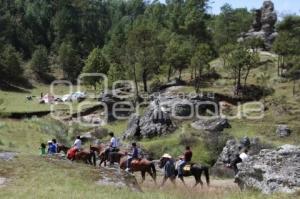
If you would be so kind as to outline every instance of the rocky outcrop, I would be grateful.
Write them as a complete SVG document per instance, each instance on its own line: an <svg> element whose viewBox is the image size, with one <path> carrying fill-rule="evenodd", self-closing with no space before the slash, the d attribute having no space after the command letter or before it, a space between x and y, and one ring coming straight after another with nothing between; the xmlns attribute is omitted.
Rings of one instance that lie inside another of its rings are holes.
<svg viewBox="0 0 300 199"><path fill-rule="evenodd" d="M278 125L276 131L277 136L281 137L281 138L290 136L291 132L291 131L287 125Z"/></svg>
<svg viewBox="0 0 300 199"><path fill-rule="evenodd" d="M218 102L213 99L209 99L208 97L193 96L193 97L173 95L163 95L158 94L158 96L154 95L151 96L152 100L145 112L144 115L140 116L135 114L131 116L129 120L128 127L123 136L125 140L127 139L150 138L163 135L168 134L172 132L176 129L175 121L179 121L185 119L193 119L196 117L196 113L204 115L208 110L218 114L219 105Z"/></svg>
<svg viewBox="0 0 300 199"><path fill-rule="evenodd" d="M253 138L251 139L247 137L245 137L240 140L239 141L234 139L228 140L212 169L212 173L217 176L223 177L234 177L234 172L230 167L229 169L226 165L232 162L240 153L242 149L248 149L248 153L250 156L255 155L259 153L261 149L265 148L269 148L271 147L263 144L262 144L258 138Z"/></svg>
<svg viewBox="0 0 300 199"><path fill-rule="evenodd" d="M267 149L261 150L259 154L251 157L246 161L238 165L239 172L236 177L236 181L242 189L251 188L257 189L267 194L275 192L293 193L300 190L300 146L285 145L276 150L271 150Z"/></svg>
<svg viewBox="0 0 300 199"><path fill-rule="evenodd" d="M200 120L196 121L191 124L192 127L198 130L203 130L211 132L220 132L224 130L226 128L230 128L231 126L228 121L228 120L224 118L219 117L217 118L204 120Z"/></svg>
<svg viewBox="0 0 300 199"><path fill-rule="evenodd" d="M263 5L261 9L254 10L255 14L254 23L253 21L252 28L247 33L243 33L241 38L239 38L239 42L241 42L248 39L255 38L259 38L263 40L265 48L268 50L271 49L272 44L277 36L278 34L275 30L275 25L277 21L277 15L275 11L273 2L271 1L264 1Z"/></svg>
<svg viewBox="0 0 300 199"><path fill-rule="evenodd" d="M129 120L127 130L124 132L123 137L125 139L131 139L152 138L158 136L164 135L172 132L176 129L176 125L174 123L171 119L170 114L163 111L162 111L160 106L155 105L151 104L147 109L144 115L142 116L138 116L140 115L133 114Z"/></svg>

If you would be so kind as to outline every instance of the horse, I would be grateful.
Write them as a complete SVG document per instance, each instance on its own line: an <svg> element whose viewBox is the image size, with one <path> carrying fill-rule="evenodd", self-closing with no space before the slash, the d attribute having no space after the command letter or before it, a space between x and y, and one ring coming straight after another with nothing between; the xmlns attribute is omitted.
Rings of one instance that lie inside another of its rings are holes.
<svg viewBox="0 0 300 199"><path fill-rule="evenodd" d="M68 147L63 144L58 144L57 147L57 153L60 153L62 150L66 155L67 153L70 148L71 147Z"/></svg>
<svg viewBox="0 0 300 199"><path fill-rule="evenodd" d="M156 185L156 170L155 165L153 162L146 159L140 159L138 160L132 160L131 165L131 172L141 172L142 178L142 184L145 180L145 174L148 173L149 173ZM127 166L127 157L124 157L120 159L120 169L121 169L125 170Z"/></svg>
<svg viewBox="0 0 300 199"><path fill-rule="evenodd" d="M96 157L95 152L91 146L90 145L90 149L88 150L84 149L84 150L77 151L74 156L70 160L72 161L77 160L81 160L88 164L96 166ZM68 152L72 149L69 149L67 153L68 155Z"/></svg>
<svg viewBox="0 0 300 199"><path fill-rule="evenodd" d="M115 163L118 163L119 164L121 159L127 154L124 152L119 151L117 152L109 152L109 153L108 155L106 150L104 151L102 151L99 155L99 157L100 161L99 166L101 166L103 162L105 167L106 165L106 161L109 161L111 166L112 165Z"/></svg>
<svg viewBox="0 0 300 199"><path fill-rule="evenodd" d="M73 160L81 160L88 164L96 166L96 156L94 152L95 151L90 150L88 151L86 150L81 150L83 151L76 152L75 157L74 156Z"/></svg>
<svg viewBox="0 0 300 199"><path fill-rule="evenodd" d="M109 154L113 152L109 152L110 149L105 146L104 144L101 144L99 145L90 146L90 149L97 153L99 160L100 158L100 162L99 166L101 166L104 161L104 163L105 167L106 165L106 161L109 160ZM119 162L118 160L117 162Z"/></svg>
<svg viewBox="0 0 300 199"><path fill-rule="evenodd" d="M190 171L184 171L184 175L179 177L179 178L183 183L185 186L185 180L184 182L183 176L185 177L194 176L196 182L195 183L194 187L196 187L200 182L201 187L203 187L203 183L201 179L201 176L203 172L204 172L206 179L207 186L211 185L210 184L209 169L207 166L198 165L194 164L191 164L191 166ZM167 159L165 158L161 158L159 162L159 167L162 168L164 167L167 161ZM174 171L174 175L175 177L178 176L178 171L176 168Z"/></svg>

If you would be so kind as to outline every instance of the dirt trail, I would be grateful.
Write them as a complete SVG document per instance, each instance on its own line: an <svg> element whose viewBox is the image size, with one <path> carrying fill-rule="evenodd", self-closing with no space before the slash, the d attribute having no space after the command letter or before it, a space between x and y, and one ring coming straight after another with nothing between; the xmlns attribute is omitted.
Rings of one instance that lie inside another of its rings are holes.
<svg viewBox="0 0 300 199"><path fill-rule="evenodd" d="M195 188L193 188L195 181L193 177L184 178L187 185L187 189L178 178L176 181L176 187L174 187L172 183L168 180L165 185L162 189L162 190L179 192L183 191L199 193L197 192L205 193L209 193L211 192L215 193L219 193L221 194L225 192L223 191L239 191L239 187L234 183L234 179L211 179L210 187L207 187L206 182L204 177L203 175L202 180L204 184L203 188L199 185ZM143 190L152 189L157 189L157 187L151 179L150 176L146 176L146 180L142 185L141 183L141 187ZM138 172L135 175L137 179L137 180L140 184L142 180ZM162 176L157 176L157 182L159 186L162 181Z"/></svg>

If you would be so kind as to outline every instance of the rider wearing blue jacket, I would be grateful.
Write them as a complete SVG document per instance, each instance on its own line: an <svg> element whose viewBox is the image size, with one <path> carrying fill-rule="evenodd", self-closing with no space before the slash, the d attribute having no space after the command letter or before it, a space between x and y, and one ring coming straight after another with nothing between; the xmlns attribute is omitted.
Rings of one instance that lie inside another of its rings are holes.
<svg viewBox="0 0 300 199"><path fill-rule="evenodd" d="M132 160L137 159L139 158L139 154L138 149L136 143L132 143L132 151L133 152L129 153L129 157L130 156L127 161L127 166L126 170L127 172L130 171L131 165Z"/></svg>
<svg viewBox="0 0 300 199"><path fill-rule="evenodd" d="M57 151L56 146L51 142L53 141L48 141L48 154L55 154Z"/></svg>

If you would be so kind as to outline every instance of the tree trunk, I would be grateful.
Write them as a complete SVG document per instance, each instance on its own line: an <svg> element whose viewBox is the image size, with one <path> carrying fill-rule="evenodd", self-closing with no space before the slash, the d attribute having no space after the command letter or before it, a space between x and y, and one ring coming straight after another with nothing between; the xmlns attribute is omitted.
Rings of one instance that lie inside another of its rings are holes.
<svg viewBox="0 0 300 199"><path fill-rule="evenodd" d="M281 73L281 77L283 74L283 69L285 66L285 60L284 56L282 56L282 60Z"/></svg>
<svg viewBox="0 0 300 199"><path fill-rule="evenodd" d="M293 83L293 96L295 96L296 90L296 78L294 78Z"/></svg>
<svg viewBox="0 0 300 199"><path fill-rule="evenodd" d="M244 87L246 87L247 80L250 73L250 67L248 67L247 70L244 81Z"/></svg>
<svg viewBox="0 0 300 199"><path fill-rule="evenodd" d="M135 63L133 69L134 74L135 88L136 86L135 90L136 88L136 97L140 96L139 95L138 85L137 81L136 72L136 68Z"/></svg>
<svg viewBox="0 0 300 199"><path fill-rule="evenodd" d="M200 89L201 79L202 73L200 68L198 72L197 85L196 92L198 93Z"/></svg>
<svg viewBox="0 0 300 199"><path fill-rule="evenodd" d="M278 67L277 70L278 76L280 76L280 56L278 54L277 67Z"/></svg>
<svg viewBox="0 0 300 199"><path fill-rule="evenodd" d="M179 69L179 78L178 76L179 80L181 80L182 70L183 69Z"/></svg>
<svg viewBox="0 0 300 199"><path fill-rule="evenodd" d="M170 80L172 70L172 66L170 65L169 64L168 77L168 83Z"/></svg>
<svg viewBox="0 0 300 199"><path fill-rule="evenodd" d="M147 71L143 71L143 75L142 76L143 80L144 90L146 93L148 91L147 86Z"/></svg>
<svg viewBox="0 0 300 199"><path fill-rule="evenodd" d="M240 91L239 93L241 86L241 68L238 69L237 83L236 90L237 88L237 95L239 95Z"/></svg>

